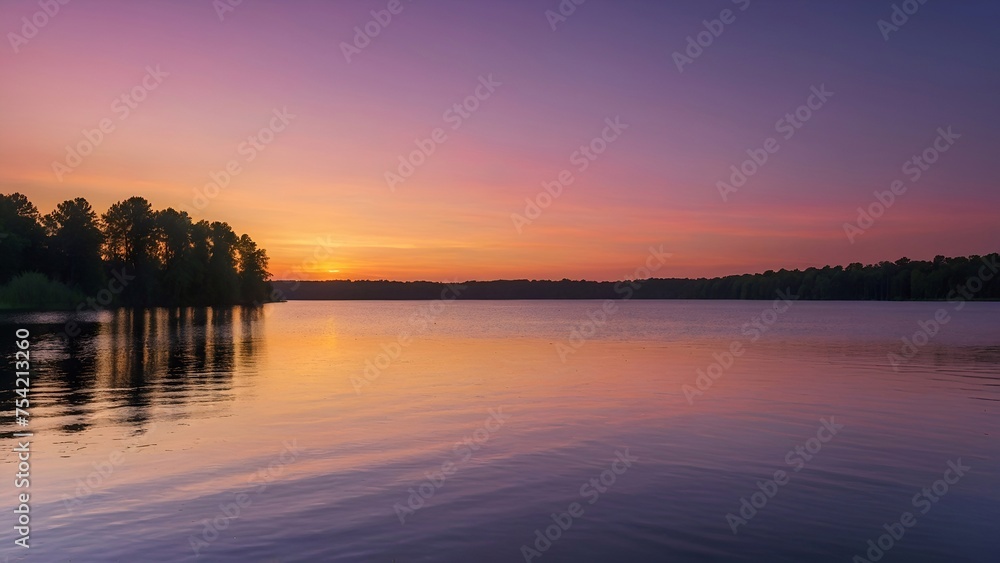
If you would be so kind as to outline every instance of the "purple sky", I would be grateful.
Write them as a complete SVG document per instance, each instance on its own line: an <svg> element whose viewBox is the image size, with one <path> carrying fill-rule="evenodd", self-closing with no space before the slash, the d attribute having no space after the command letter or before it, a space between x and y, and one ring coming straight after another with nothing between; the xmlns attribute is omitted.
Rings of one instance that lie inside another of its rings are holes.
<svg viewBox="0 0 1000 563"><path fill-rule="evenodd" d="M227 221L268 249L276 277L427 279L520 277L618 279L642 264L651 245L674 254L661 276L700 276L816 265L994 252L1000 243L994 163L1000 142L996 98L1000 52L994 26L1000 11L995 2L926 2L886 39L877 21L892 19L892 2L636 1L588 0L552 28L546 10L559 11L559 1L402 1L387 26L371 24L378 34L346 60L342 49L389 1L327 2L246 0L220 18L212 1L71 1L43 19L35 1L9 0L0 4L0 28L8 38L0 57L0 103L5 133L0 139L0 192L25 192L44 213L66 198L86 196L99 211L131 195L144 195L158 208L185 208L195 217ZM844 227L898 179L905 190L865 233L848 238ZM736 192L718 186L770 137L776 149ZM961 136L951 140L918 180L903 170L904 163L933 146L942 126ZM832 92L787 139L778 121L809 101L812 87ZM726 9L722 32L678 70L676 55ZM399 182L386 176L438 128L445 137ZM240 169L212 198L202 195L231 161ZM574 178L553 200L542 189L565 169ZM93 144L82 131L96 129L106 119L115 127ZM119 97L137 88L144 99L125 113ZM151 88L141 87L149 66L166 74ZM66 149L95 144L77 164ZM581 161L581 144L607 150ZM21 18L48 20L32 35ZM293 116L274 130L273 111ZM525 198L545 204L533 218ZM628 129L605 130L616 117ZM255 135L260 151L242 145ZM453 110L468 99L474 110Z"/></svg>

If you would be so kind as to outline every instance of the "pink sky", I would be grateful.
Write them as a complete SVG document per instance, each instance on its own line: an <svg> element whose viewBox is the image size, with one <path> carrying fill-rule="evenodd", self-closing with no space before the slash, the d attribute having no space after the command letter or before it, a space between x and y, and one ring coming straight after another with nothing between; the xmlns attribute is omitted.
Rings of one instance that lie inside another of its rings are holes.
<svg viewBox="0 0 1000 563"><path fill-rule="evenodd" d="M188 209L196 219L224 220L268 249L276 278L367 279L623 278L642 264L651 245L674 254L659 277L694 277L833 264L995 252L1000 244L994 164L998 138L994 101L996 46L986 46L987 30L955 31L928 16L885 41L864 9L752 7L680 74L670 57L719 10L589 2L553 31L537 1L481 5L407 2L371 42L346 62L341 45L389 2L351 3L245 1L220 20L210 2L69 2L23 45L10 40L39 9L34 1L0 3L0 28L9 39L0 51L0 95L4 133L0 138L0 192L25 192L44 214L63 200L83 195L100 211L131 195L143 195L157 208ZM722 200L716 185L771 136L781 147L739 191ZM908 189L853 245L842 228L898 178ZM808 101L811 87L823 84L835 94L787 141L775 130L775 121ZM963 135L916 181L907 180L902 164L932 145L941 126ZM406 181L390 189L384 176L439 127L448 135ZM575 180L519 233L511 219L567 168ZM582 173L571 155L603 132L607 118L618 118L629 126ZM66 162L66 145L77 145L106 118L114 127L79 165L58 179L52 162ZM295 116L252 160L240 144L269 125L282 107ZM168 74L126 116L115 100L143 83L149 66ZM194 206L195 195L233 160L241 171L200 210ZM482 77L499 83L460 124L448 109L475 93ZM817 25L810 35L788 29L789 21Z"/></svg>

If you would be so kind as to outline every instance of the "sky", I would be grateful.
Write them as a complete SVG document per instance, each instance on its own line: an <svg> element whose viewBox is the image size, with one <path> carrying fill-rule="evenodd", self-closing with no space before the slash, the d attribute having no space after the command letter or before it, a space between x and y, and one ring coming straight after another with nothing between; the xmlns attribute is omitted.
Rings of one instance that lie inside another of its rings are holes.
<svg viewBox="0 0 1000 563"><path fill-rule="evenodd" d="M1000 246L997 174L1000 43L994 27L1000 8L995 2L684 0L673 1L551 0L470 1L452 0L271 1L267 0L5 0L0 6L0 193L22 192L46 214L60 201L83 196L101 213L118 200L141 194L156 208L186 209L194 218L225 221L267 249L275 279L624 279L646 262L652 248L671 255L656 277L697 277L836 264L996 252Z"/></svg>

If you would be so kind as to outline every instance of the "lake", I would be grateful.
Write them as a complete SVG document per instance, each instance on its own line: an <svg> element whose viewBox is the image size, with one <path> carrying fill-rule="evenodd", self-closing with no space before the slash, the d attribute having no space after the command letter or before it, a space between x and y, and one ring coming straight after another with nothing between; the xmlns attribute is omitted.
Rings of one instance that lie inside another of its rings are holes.
<svg viewBox="0 0 1000 563"><path fill-rule="evenodd" d="M257 308L113 311L85 314L5 314L0 317L0 348L4 357L3 410L13 415L15 329L31 331L30 489L14 489L18 425L5 415L2 502L6 516L0 553L11 561L246 561L481 562L924 561L995 562L1000 538L1000 303L938 303L707 301L461 301L291 302ZM30 546L14 546L15 493L30 491Z"/></svg>

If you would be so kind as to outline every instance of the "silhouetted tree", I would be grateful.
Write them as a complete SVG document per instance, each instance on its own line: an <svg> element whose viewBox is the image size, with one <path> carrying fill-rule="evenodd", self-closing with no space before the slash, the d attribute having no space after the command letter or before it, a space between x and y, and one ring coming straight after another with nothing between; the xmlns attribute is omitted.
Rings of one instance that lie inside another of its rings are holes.
<svg viewBox="0 0 1000 563"><path fill-rule="evenodd" d="M266 301L270 293L269 285L267 281L271 274L267 271L268 259L264 250L257 247L256 243L247 235L243 234L237 242L236 248L239 264L240 293L242 302L260 303Z"/></svg>
<svg viewBox="0 0 1000 563"><path fill-rule="evenodd" d="M6 301L21 299L9 297L45 284L44 301L75 304L83 295L68 286L93 288L100 275L99 250L106 274L120 268L135 277L115 303L121 305L228 305L268 301L273 282L281 292L305 299L438 299L447 286L429 282L296 282L289 287L270 281L267 254L247 235L238 236L226 222L193 221L186 213L171 209L155 212L147 200L137 196L114 204L98 221L90 205L82 197L64 202L42 220L37 209L21 194L0 195L0 283L10 290ZM709 279L647 279L625 284L614 282L509 280L467 283L458 299L601 299L612 298L661 299L773 299L779 290L788 291L802 299L900 300L909 299L1000 299L999 254L985 256L953 257L936 256L932 261L916 261L905 258L892 262L774 271ZM8 283L14 276L37 271L33 276L21 276L14 284Z"/></svg>
<svg viewBox="0 0 1000 563"><path fill-rule="evenodd" d="M158 261L162 266L160 278L161 297L165 304L176 305L190 302L197 291L195 283L199 273L204 270L195 264L193 239L193 223L187 213L169 208L156 213L156 220L158 239Z"/></svg>
<svg viewBox="0 0 1000 563"><path fill-rule="evenodd" d="M236 267L236 246L238 238L229 225L223 222L212 222L209 229L209 238L211 245L211 255L208 263L207 274L207 294L212 304L232 304L239 301L239 279Z"/></svg>
<svg viewBox="0 0 1000 563"><path fill-rule="evenodd" d="M0 195L0 283L4 283L20 273L32 271L43 273L49 273L46 248L45 232L41 224L38 210L23 194L14 193L9 195Z"/></svg>
<svg viewBox="0 0 1000 563"><path fill-rule="evenodd" d="M56 209L44 217L43 221L47 232L51 263L50 269L56 279L72 287L77 287L87 293L93 293L103 285L104 277L101 255L103 240L96 214L85 198L77 198L59 203Z"/></svg>
<svg viewBox="0 0 1000 563"><path fill-rule="evenodd" d="M104 229L104 255L111 268L125 271L136 278L135 282L125 287L121 297L125 304L143 306L153 304L156 294L157 282L155 273L157 269L157 228L156 215L148 201L140 197L133 197L112 205L102 217L102 222Z"/></svg>
<svg viewBox="0 0 1000 563"><path fill-rule="evenodd" d="M17 291L12 288L6 299L17 307L19 291L44 282L49 300L72 304L100 290L109 276L129 279L113 304L133 306L227 305L268 302L270 291L267 254L247 235L238 236L227 223L201 221L194 223L188 214L170 208L156 212L146 199L134 197L115 203L99 218L85 198L64 201L43 218L24 195L0 195L0 286L22 273L37 272L34 277L21 279ZM38 297L44 305L46 297Z"/></svg>
<svg viewBox="0 0 1000 563"><path fill-rule="evenodd" d="M191 303L199 305L207 305L211 304L207 289L209 284L208 277L208 265L211 258L212 249L211 242L211 224L203 219L192 226L192 281L193 293L191 297Z"/></svg>
<svg viewBox="0 0 1000 563"><path fill-rule="evenodd" d="M866 265L852 263L845 268L840 266L794 270L767 271L761 274L743 274L711 279L658 279L636 280L635 286L621 282L506 280L465 282L458 299L729 299L774 299L780 289L806 300L1000 299L1000 253L982 257L937 258L932 262L904 260ZM303 299L439 299L447 285L428 282L352 281L278 281L272 283L277 291Z"/></svg>

